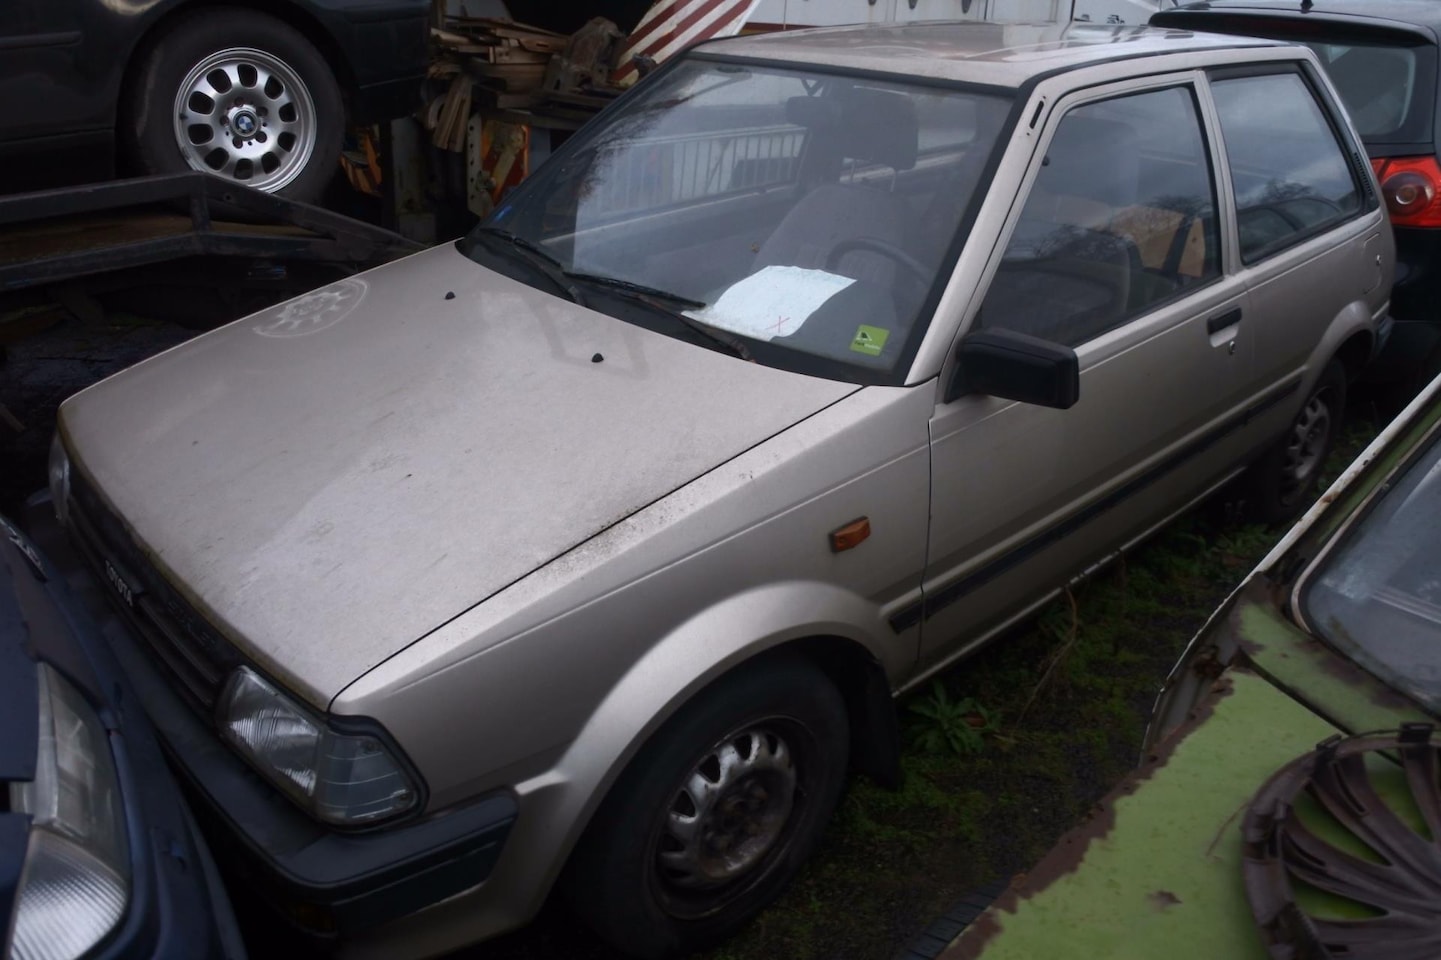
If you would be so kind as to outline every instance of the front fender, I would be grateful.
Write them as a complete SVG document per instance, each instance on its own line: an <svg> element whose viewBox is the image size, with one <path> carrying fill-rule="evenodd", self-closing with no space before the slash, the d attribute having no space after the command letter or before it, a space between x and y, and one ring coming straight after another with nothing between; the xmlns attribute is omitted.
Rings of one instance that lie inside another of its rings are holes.
<svg viewBox="0 0 1441 960"><path fill-rule="evenodd" d="M517 886L534 890L532 910L539 908L569 854L611 785L649 738L682 706L705 686L741 664L797 640L823 637L841 647L864 648L874 660L891 667L911 663L911 645L886 645L875 639L891 634L878 607L863 598L826 583L797 581L771 584L730 597L706 609L679 625L638 660L602 701L553 769L533 783L520 785L524 821L535 834L511 845L507 852L527 848L529 865L538 870L529 882Z"/></svg>
<svg viewBox="0 0 1441 960"><path fill-rule="evenodd" d="M527 922L540 910L604 794L647 740L681 706L707 684L739 665L803 639L837 644L837 655L864 652L882 663L911 662L915 644L894 637L877 605L835 586L816 581L784 581L734 594L678 624L639 658L592 711L580 731L545 772L514 785L521 811L493 872L483 886L393 924L365 943L347 944L346 956L382 958L395 945L443 928L447 947L491 936Z"/></svg>

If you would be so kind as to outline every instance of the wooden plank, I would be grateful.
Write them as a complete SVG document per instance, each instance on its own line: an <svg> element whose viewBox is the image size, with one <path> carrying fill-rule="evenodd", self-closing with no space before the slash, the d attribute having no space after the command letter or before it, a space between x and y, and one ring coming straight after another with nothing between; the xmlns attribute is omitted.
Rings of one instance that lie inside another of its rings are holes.
<svg viewBox="0 0 1441 960"><path fill-rule="evenodd" d="M491 49L491 62L499 64L535 64L544 65L550 61L552 55L548 53L536 53L525 50L517 46L500 46Z"/></svg>

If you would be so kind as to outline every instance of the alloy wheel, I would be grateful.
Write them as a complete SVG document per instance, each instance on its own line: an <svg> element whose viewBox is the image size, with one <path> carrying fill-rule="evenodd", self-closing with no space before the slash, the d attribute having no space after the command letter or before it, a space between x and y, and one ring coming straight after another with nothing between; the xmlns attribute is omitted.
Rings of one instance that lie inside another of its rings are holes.
<svg viewBox="0 0 1441 960"><path fill-rule="evenodd" d="M176 139L185 160L192 169L214 173L266 192L276 192L292 182L308 164L317 144L318 122L312 97L296 70L276 56L258 49L235 47L216 52L190 68L177 92L174 107Z"/></svg>

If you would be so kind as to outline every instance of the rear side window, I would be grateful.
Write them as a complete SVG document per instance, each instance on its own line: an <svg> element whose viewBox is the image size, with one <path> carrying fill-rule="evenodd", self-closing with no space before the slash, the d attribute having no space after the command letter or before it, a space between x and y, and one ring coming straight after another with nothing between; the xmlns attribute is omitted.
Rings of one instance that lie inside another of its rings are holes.
<svg viewBox="0 0 1441 960"><path fill-rule="evenodd" d="M1361 197L1353 170L1309 85L1298 73L1285 73L1214 80L1212 86L1235 191L1242 262L1249 264L1310 237L1361 210Z"/></svg>
<svg viewBox="0 0 1441 960"><path fill-rule="evenodd" d="M1084 104L1069 111L1060 121L981 310L980 325L1007 329L1070 346L1079 345L1219 275L1219 255L1212 174L1192 88L1179 86Z"/></svg>

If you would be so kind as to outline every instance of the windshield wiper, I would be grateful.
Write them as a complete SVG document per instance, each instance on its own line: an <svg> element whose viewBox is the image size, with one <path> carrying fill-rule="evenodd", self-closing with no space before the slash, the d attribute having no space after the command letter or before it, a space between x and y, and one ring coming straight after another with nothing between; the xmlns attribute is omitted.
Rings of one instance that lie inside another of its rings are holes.
<svg viewBox="0 0 1441 960"><path fill-rule="evenodd" d="M567 271L565 275L571 279L620 291L648 296L669 303L688 308L698 308L706 306L705 302L696 300L663 290L623 279L593 274Z"/></svg>
<svg viewBox="0 0 1441 960"><path fill-rule="evenodd" d="M571 280L560 261L542 247L532 241L500 228L489 226L480 226L476 232L505 242L509 246L502 248L512 252L523 251L521 259L541 272L574 303L583 306L588 306L586 299L579 289Z"/></svg>
<svg viewBox="0 0 1441 960"><path fill-rule="evenodd" d="M588 274L568 273L567 277L604 287L627 300L647 306L654 312L681 323L710 341L723 347L740 358L749 362L756 362L751 352L743 342L722 329L711 326L669 306L662 299L681 306L694 308L706 306L703 302L621 279Z"/></svg>

